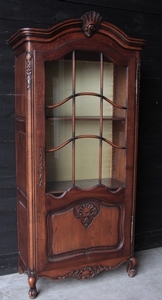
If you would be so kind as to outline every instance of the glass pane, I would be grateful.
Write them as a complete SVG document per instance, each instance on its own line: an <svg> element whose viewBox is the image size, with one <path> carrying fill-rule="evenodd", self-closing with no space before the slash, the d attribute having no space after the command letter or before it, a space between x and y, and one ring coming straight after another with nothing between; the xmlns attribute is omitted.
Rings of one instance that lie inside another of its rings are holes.
<svg viewBox="0 0 162 300"><path fill-rule="evenodd" d="M127 107L127 97L127 67L124 67L115 65L114 78L114 101L117 105L121 105L122 106ZM126 118L126 109L124 109L114 108L114 115L119 117L122 118Z"/></svg>
<svg viewBox="0 0 162 300"><path fill-rule="evenodd" d="M104 138L112 142L113 138L112 134L113 130L113 127L112 120L104 120L103 123L103 138Z"/></svg>
<svg viewBox="0 0 162 300"><path fill-rule="evenodd" d="M82 96L76 97L76 116L94 117L98 117L99 119L100 113L100 97L91 96L87 95L88 96Z"/></svg>
<svg viewBox="0 0 162 300"><path fill-rule="evenodd" d="M58 107L51 109L47 109L46 124L46 148L48 151L48 149L57 147L71 138L72 138L72 118L71 114L72 108L72 100L69 100L69 101L65 103Z"/></svg>
<svg viewBox="0 0 162 300"><path fill-rule="evenodd" d="M111 146L105 142L102 142L102 178L104 179L111 178L112 176L112 146Z"/></svg>
<svg viewBox="0 0 162 300"><path fill-rule="evenodd" d="M125 171L124 167L125 161L125 150L123 149L119 149L115 148L104 142L103 141L102 150L102 184L106 185L110 189L114 190L124 185L125 179Z"/></svg>
<svg viewBox="0 0 162 300"><path fill-rule="evenodd" d="M46 80L46 105L50 105L58 103L70 95L72 95L72 63L71 59L68 58L70 57L65 57L65 58L55 61L46 62L45 64Z"/></svg>
<svg viewBox="0 0 162 300"><path fill-rule="evenodd" d="M63 193L64 191L70 187L72 187L72 145L70 142L69 144L57 151L50 153L46 153L46 172L47 188L47 192L52 192L55 194L59 193Z"/></svg>
<svg viewBox="0 0 162 300"><path fill-rule="evenodd" d="M46 122L46 150L52 149L57 147L59 146L68 140L72 138L72 122L70 118L69 120L63 119L60 120L56 119L47 119Z"/></svg>
<svg viewBox="0 0 162 300"><path fill-rule="evenodd" d="M75 162L76 170L76 185L82 188L87 188L92 187L97 184L98 184L98 177L99 157L99 140L97 139L87 139L89 138L85 139L76 140L75 144L76 150Z"/></svg>
<svg viewBox="0 0 162 300"><path fill-rule="evenodd" d="M127 104L127 67L118 66L112 63L106 62L105 64L109 65L109 71L104 69L104 83L103 87L104 95L110 100L114 102L115 106L111 105L107 100L103 100L103 138L105 138L113 144L120 147L126 147L126 127L125 129L126 120L125 122L127 110L126 108ZM119 149L108 144L104 142L102 144L102 183L107 186L111 189L114 190L125 184L125 149ZM109 90L110 94L105 90L105 85L109 85ZM109 82L109 76L113 78L113 83L111 86L111 79ZM112 116L110 118L107 116Z"/></svg>
<svg viewBox="0 0 162 300"><path fill-rule="evenodd" d="M125 147L126 146L125 127L125 120L115 120L117 121L113 121L113 143L116 145Z"/></svg>
<svg viewBox="0 0 162 300"><path fill-rule="evenodd" d="M76 55L76 93L85 92L91 92L100 93L100 55L96 54L95 60L90 60L93 58L91 58L93 53L89 52L77 52Z"/></svg>
<svg viewBox="0 0 162 300"><path fill-rule="evenodd" d="M109 99L109 100L114 101L114 64L109 62L104 62L103 67L103 95ZM113 106L106 101L104 99L103 104L103 116L112 116L113 112Z"/></svg>
<svg viewBox="0 0 162 300"><path fill-rule="evenodd" d="M95 120L91 119L93 120L88 120L76 121L76 136L81 135L99 135L99 120Z"/></svg>
<svg viewBox="0 0 162 300"><path fill-rule="evenodd" d="M51 61L45 63L46 78L46 150L54 149L65 143L72 138L72 100L70 96L72 95L72 65L71 54L57 61ZM46 169L47 191L52 192L56 195L63 193L66 189L72 186L72 145L71 143L58 150L50 153L46 152ZM65 103L59 104L67 98L68 96L70 100L63 102ZM48 106L52 106L57 105L58 106L49 108Z"/></svg>
<svg viewBox="0 0 162 300"><path fill-rule="evenodd" d="M105 138L117 146L121 146L125 147L126 142L125 139L125 120L116 119L114 120L108 120L104 119L103 124L103 138Z"/></svg>
<svg viewBox="0 0 162 300"><path fill-rule="evenodd" d="M115 183L117 184L118 182L118 187L119 187L125 184L125 159L126 151L125 149L121 149L113 148L113 156L112 173L112 178L115 179Z"/></svg>

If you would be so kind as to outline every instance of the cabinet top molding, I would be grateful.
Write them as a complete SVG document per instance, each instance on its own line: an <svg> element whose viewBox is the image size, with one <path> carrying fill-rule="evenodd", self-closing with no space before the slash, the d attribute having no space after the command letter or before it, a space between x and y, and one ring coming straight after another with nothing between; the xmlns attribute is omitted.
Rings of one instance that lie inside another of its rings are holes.
<svg viewBox="0 0 162 300"><path fill-rule="evenodd" d="M142 50L142 46L145 44L145 40L142 39L132 38L125 34L124 32L114 25L105 21L101 21L102 17L99 13L92 11L85 13L80 19L70 19L62 22L52 27L47 29L35 28L22 28L17 31L8 41L8 42L14 50L21 46L25 43L29 42L44 43L51 43L57 40L66 35L76 40L81 37L87 39L87 37L93 39L93 35L96 34L102 35L108 37L113 40L122 47L126 49L138 50Z"/></svg>

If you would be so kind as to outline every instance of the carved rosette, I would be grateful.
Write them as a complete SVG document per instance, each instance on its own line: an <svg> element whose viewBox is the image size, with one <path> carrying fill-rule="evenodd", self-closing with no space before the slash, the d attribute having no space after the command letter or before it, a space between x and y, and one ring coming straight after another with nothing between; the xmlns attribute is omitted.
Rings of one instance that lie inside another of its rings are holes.
<svg viewBox="0 0 162 300"><path fill-rule="evenodd" d="M82 28L84 33L86 37L91 37L95 31L96 32L98 29L98 27L102 17L101 16L99 13L93 11L89 11L91 12L88 12L81 17L83 24Z"/></svg>
<svg viewBox="0 0 162 300"><path fill-rule="evenodd" d="M91 278L98 274L99 273L105 270L105 271L109 269L109 267L99 266L88 266L81 269L77 269L73 270L72 271L68 273L63 276L58 277L57 279L65 279L69 277L72 277L78 280L82 280Z"/></svg>
<svg viewBox="0 0 162 300"><path fill-rule="evenodd" d="M100 208L99 204L95 203L84 203L83 205L79 205L75 206L74 210L73 210L75 217L81 220L82 225L86 228L88 228L91 224L94 218L99 214Z"/></svg>
<svg viewBox="0 0 162 300"><path fill-rule="evenodd" d="M32 53L28 52L26 54L26 86L27 90L30 90L31 89L32 75Z"/></svg>

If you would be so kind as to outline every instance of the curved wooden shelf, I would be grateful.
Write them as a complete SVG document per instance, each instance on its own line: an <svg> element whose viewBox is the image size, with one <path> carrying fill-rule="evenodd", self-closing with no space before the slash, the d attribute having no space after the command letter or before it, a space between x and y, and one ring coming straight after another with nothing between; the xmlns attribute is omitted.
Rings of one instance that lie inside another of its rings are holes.
<svg viewBox="0 0 162 300"><path fill-rule="evenodd" d="M47 182L46 187L47 194L48 193L50 193L56 195L54 196L59 196L65 192L66 191L73 187L72 182L73 181L59 181L55 182ZM114 191L120 188L120 187L124 187L124 183L120 181L113 178L104 178L103 177L101 186L102 185L106 186L108 189ZM77 188L84 189L88 189L93 187L99 185L97 177L96 179L82 180L76 180L75 183L75 187Z"/></svg>
<svg viewBox="0 0 162 300"><path fill-rule="evenodd" d="M96 116L76 116L75 119L77 121L100 121L100 119L99 115L98 117ZM59 120L72 121L72 116L46 116L46 119L51 121L54 120L61 121ZM105 117L101 118L104 121L125 121L125 118L120 117L116 116L103 116Z"/></svg>

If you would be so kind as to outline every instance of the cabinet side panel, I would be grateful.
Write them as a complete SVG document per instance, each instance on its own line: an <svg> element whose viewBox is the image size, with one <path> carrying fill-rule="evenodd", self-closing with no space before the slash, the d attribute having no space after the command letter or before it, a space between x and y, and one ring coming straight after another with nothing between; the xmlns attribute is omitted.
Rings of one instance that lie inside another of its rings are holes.
<svg viewBox="0 0 162 300"><path fill-rule="evenodd" d="M22 54L15 58L15 108L16 116L26 117L25 116L25 82L24 77L25 79L25 53Z"/></svg>
<svg viewBox="0 0 162 300"><path fill-rule="evenodd" d="M18 234L18 248L20 259L20 263L22 260L23 264L23 265L27 266L28 262L28 256L27 239L28 241L27 232L27 210L26 206L25 208L26 200L23 195L22 195L18 192L17 198L18 202L18 229L19 227Z"/></svg>
<svg viewBox="0 0 162 300"><path fill-rule="evenodd" d="M17 130L16 137L16 152L17 170L17 187L19 187L23 192L26 196L26 135L24 132L18 131Z"/></svg>

